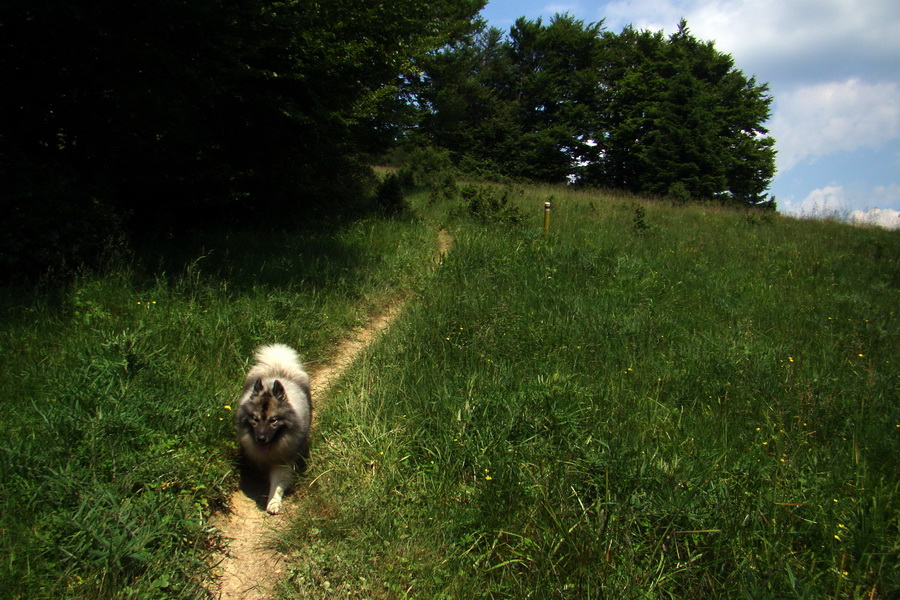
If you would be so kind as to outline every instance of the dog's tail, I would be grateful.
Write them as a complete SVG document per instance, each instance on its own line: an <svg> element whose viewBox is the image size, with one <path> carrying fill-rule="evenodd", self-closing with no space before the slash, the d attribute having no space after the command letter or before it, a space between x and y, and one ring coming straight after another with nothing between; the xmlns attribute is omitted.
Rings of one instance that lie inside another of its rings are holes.
<svg viewBox="0 0 900 600"><path fill-rule="evenodd" d="M304 370L298 353L293 349L283 344L272 344L260 347L255 355L259 367L263 367L270 377L284 377L292 380L303 386L309 386L309 376Z"/></svg>

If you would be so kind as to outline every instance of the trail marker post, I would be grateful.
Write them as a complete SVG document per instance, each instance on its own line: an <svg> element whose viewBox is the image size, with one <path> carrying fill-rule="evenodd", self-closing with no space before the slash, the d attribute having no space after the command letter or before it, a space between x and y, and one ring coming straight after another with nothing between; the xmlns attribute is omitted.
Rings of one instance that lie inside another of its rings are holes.
<svg viewBox="0 0 900 600"><path fill-rule="evenodd" d="M551 203L549 200L544 202L544 233L545 237L549 235L550 212L551 210Z"/></svg>

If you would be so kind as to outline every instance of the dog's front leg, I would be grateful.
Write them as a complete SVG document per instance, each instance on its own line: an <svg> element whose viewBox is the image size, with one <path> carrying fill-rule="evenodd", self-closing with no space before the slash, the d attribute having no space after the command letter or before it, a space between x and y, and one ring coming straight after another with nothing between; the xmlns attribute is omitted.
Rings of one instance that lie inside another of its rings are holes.
<svg viewBox="0 0 900 600"><path fill-rule="evenodd" d="M279 465L272 468L270 472L270 487L267 508L267 512L274 515L279 513L281 509L283 496L286 490L291 484L293 477L293 471L291 467L286 465Z"/></svg>

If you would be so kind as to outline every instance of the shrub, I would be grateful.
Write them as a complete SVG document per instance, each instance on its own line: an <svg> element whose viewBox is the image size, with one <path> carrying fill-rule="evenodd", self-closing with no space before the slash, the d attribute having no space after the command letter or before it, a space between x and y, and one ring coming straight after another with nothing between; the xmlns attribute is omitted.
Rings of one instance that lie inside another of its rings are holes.
<svg viewBox="0 0 900 600"><path fill-rule="evenodd" d="M49 271L65 273L96 261L110 241L120 229L120 219L115 209L98 194L87 188L83 180L73 177L53 177L32 172L17 173L13 184L0 191L0 212L4 213L0 226L0 279L8 280L42 275Z"/></svg>
<svg viewBox="0 0 900 600"><path fill-rule="evenodd" d="M639 234L649 231L652 227L645 221L646 211L642 205L637 204L634 208L633 225L633 230Z"/></svg>
<svg viewBox="0 0 900 600"><path fill-rule="evenodd" d="M422 185L432 188L441 181L445 179L447 174L454 172L453 163L448 150L428 146L417 149L411 155L408 167L415 185Z"/></svg>
<svg viewBox="0 0 900 600"><path fill-rule="evenodd" d="M434 203L441 201L451 201L457 198L459 191L454 174L450 171L444 171L432 180L429 186L429 202Z"/></svg>
<svg viewBox="0 0 900 600"><path fill-rule="evenodd" d="M379 184L376 191L376 203L378 210L388 215L397 215L407 211L409 207L404 198L404 187L402 183L401 177L393 173L389 173Z"/></svg>
<svg viewBox="0 0 900 600"><path fill-rule="evenodd" d="M667 195L673 202L683 204L691 201L692 197L686 186L681 182L674 183L668 188Z"/></svg>
<svg viewBox="0 0 900 600"><path fill-rule="evenodd" d="M491 188L483 186L468 185L461 192L462 198L466 203L466 207L470 216L484 223L502 225L520 225L524 220L524 216L519 208L510 201L514 191L510 188L505 188L499 192Z"/></svg>

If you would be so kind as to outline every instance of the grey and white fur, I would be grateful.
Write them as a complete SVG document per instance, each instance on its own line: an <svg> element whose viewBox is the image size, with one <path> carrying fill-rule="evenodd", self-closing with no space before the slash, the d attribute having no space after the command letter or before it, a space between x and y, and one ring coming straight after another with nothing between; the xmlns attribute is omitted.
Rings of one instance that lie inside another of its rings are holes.
<svg viewBox="0 0 900 600"><path fill-rule="evenodd" d="M312 409L308 374L304 371L298 355L292 348L282 344L273 344L260 347L255 354L256 363L248 372L235 416L235 424L238 441L245 455L269 479L269 492L266 510L272 515L281 511L283 495L294 480L294 469L300 459L305 458L308 448Z"/></svg>

